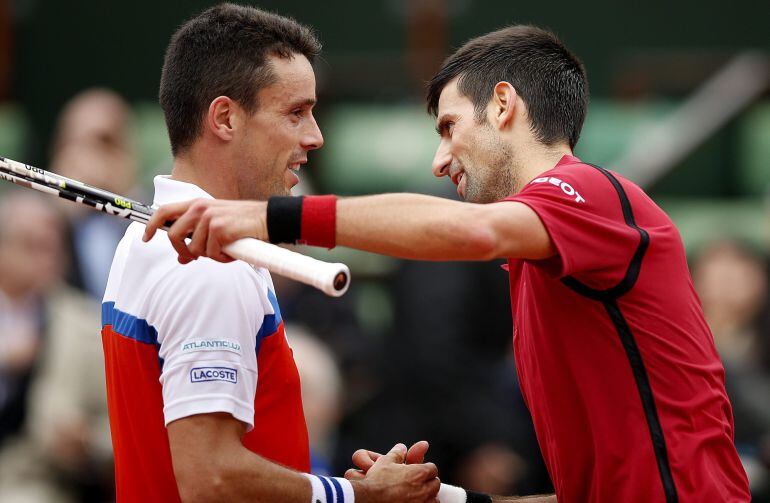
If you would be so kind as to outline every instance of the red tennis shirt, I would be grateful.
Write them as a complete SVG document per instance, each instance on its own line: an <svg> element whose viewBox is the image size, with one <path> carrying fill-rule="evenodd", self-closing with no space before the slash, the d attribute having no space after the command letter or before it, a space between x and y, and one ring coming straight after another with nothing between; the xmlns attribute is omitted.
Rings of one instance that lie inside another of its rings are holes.
<svg viewBox="0 0 770 503"><path fill-rule="evenodd" d="M558 164L506 200L521 202L533 209L545 225L558 254L544 261L509 260L516 363L522 391L532 415L537 437L560 503L587 502L749 502L748 482L733 443L733 416L724 385L724 372L690 277L681 239L672 221L638 186L607 170L583 163L574 156L564 156Z"/></svg>

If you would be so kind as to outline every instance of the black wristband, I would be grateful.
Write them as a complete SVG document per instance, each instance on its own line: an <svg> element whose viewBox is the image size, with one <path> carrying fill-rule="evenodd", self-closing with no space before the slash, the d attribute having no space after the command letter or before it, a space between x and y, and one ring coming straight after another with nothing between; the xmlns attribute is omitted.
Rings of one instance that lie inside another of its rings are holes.
<svg viewBox="0 0 770 503"><path fill-rule="evenodd" d="M466 503L492 503L492 499L489 495L482 493L471 491L466 490L467 499L466 497Z"/></svg>
<svg viewBox="0 0 770 503"><path fill-rule="evenodd" d="M267 215L267 228L269 240L272 244L284 243L295 244L301 237L301 230L303 197L279 196L275 196L268 199L266 217Z"/></svg>

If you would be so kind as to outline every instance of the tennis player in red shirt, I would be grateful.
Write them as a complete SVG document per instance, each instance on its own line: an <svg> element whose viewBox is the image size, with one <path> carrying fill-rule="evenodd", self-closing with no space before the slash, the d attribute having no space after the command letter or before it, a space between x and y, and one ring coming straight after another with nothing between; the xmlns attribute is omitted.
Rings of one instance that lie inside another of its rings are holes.
<svg viewBox="0 0 770 503"><path fill-rule="evenodd" d="M268 202L195 201L162 207L147 228L147 240L166 219L178 220L168 234L183 263L204 255L228 261L220 247L238 238L251 236L274 242L298 242L329 247L340 245L404 258L426 260L487 260L507 257L514 325L513 344L522 391L532 415L539 443L560 502L749 502L748 482L733 443L733 416L724 385L724 372L690 278L681 239L672 221L638 186L609 170L584 162L573 155L588 105L588 85L582 63L551 33L531 26L513 26L473 39L448 58L428 86L428 109L435 116L441 140L433 164L434 175L451 177L465 203L414 194L391 194L338 200L332 196L271 198ZM463 501L449 494L443 489L442 501ZM491 501L487 496L470 495L468 501ZM358 457L358 465L366 471L369 462ZM195 230L191 244L183 238Z"/></svg>

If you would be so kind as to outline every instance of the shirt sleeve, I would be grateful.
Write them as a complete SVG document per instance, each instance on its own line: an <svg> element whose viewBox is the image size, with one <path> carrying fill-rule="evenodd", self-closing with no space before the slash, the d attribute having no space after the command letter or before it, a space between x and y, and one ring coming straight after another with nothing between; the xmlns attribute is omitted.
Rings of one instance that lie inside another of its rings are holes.
<svg viewBox="0 0 770 503"><path fill-rule="evenodd" d="M201 259L190 264L176 268L159 284L154 293L155 326L158 331L159 351L165 423L196 414L224 412L247 424L250 431L254 425L254 402L257 380L256 337L265 315L261 279L243 263L222 264L206 259Z"/></svg>
<svg viewBox="0 0 770 503"><path fill-rule="evenodd" d="M612 184L600 173L585 172L581 170L577 173L572 171L568 173L551 172L530 182L520 193L507 199L526 204L537 214L545 227L557 252L555 257L542 261L531 261L558 278L572 276L595 288L609 288L621 280L625 274L640 240L639 233L625 222L619 196Z"/></svg>

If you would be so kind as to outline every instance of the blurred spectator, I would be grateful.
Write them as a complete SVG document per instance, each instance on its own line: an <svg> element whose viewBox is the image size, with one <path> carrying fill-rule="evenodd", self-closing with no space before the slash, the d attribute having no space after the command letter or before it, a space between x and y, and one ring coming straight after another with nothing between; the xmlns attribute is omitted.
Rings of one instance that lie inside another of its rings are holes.
<svg viewBox="0 0 770 503"><path fill-rule="evenodd" d="M770 456L767 450L770 445L770 329L768 321L768 274L766 258L749 247L735 241L721 240L708 244L695 259L692 266L693 281L702 302L706 318L714 335L715 343L725 366L727 388L734 410L736 444L748 475L755 501L770 501Z"/></svg>
<svg viewBox="0 0 770 503"><path fill-rule="evenodd" d="M330 349L316 336L300 326L292 325L285 328L301 379L303 406L308 429L311 454L311 472L318 475L334 475L330 462L336 440L337 429L341 413L340 409L342 390L341 375Z"/></svg>
<svg viewBox="0 0 770 503"><path fill-rule="evenodd" d="M61 283L63 256L63 225L56 212L43 197L33 193L11 191L0 202L0 501L5 503L68 502L103 501L102 497L108 491L111 472L110 444L104 386L105 381L99 336L98 305Z"/></svg>
<svg viewBox="0 0 770 503"><path fill-rule="evenodd" d="M64 176L126 196L133 196L137 169L137 154L130 135L131 112L126 102L114 92L104 89L91 89L78 94L65 107L60 117L53 145L51 166L53 170ZM128 225L127 221L97 213L86 207L63 201L62 206L70 221L70 245L73 265L67 275L68 282L97 298L102 297L115 249Z"/></svg>
<svg viewBox="0 0 770 503"><path fill-rule="evenodd" d="M767 296L767 271L764 258L750 248L734 241L714 241L703 249L693 263L693 281L700 296L706 318L714 335L716 344L725 365L738 367L753 366L758 363L761 335L758 331L758 321Z"/></svg>

